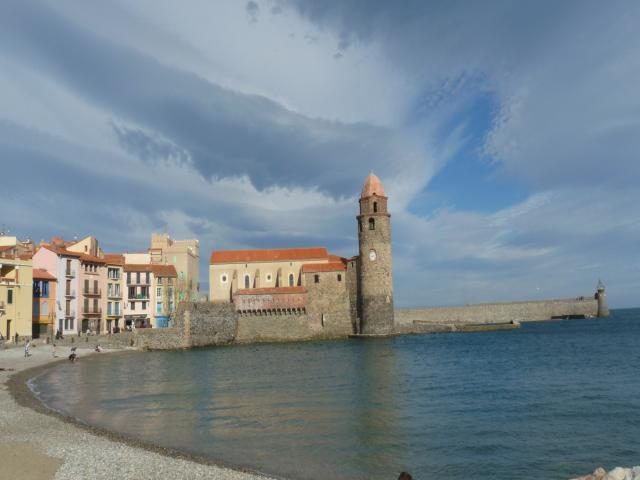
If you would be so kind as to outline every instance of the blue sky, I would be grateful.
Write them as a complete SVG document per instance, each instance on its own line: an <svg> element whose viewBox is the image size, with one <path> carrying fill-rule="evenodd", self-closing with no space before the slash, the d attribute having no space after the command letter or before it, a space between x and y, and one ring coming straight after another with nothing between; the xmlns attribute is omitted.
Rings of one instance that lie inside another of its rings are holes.
<svg viewBox="0 0 640 480"><path fill-rule="evenodd" d="M93 2L71 0L6 0L0 4L0 164L5 180L0 205L0 223L19 236L45 240L56 234L71 238L94 233L108 251L145 250L152 231L166 231L176 238L200 238L202 251L202 284L206 288L207 260L212 249L324 245L345 257L356 253L357 194L366 175L373 169L384 181L393 217L395 298L399 306L436 305L591 294L599 278L605 281L613 307L637 306L640 289L639 137L640 119L640 4L629 0L606 5L587 1L516 3L510 1L402 2L342 0L287 0L159 2L150 0Z"/></svg>

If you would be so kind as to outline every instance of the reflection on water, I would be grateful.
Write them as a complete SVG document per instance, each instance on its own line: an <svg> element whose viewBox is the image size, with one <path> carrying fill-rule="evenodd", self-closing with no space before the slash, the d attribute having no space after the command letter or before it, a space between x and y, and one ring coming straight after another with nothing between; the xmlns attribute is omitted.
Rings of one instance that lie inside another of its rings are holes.
<svg viewBox="0 0 640 480"><path fill-rule="evenodd" d="M512 479L516 470L519 478L566 477L604 465L637 463L640 442L636 434L640 425L640 384L633 366L640 360L640 311L618 311L610 320L572 321L525 325L520 331L402 337L379 340L248 346L173 352L129 353L82 359L76 364L63 364L34 381L45 402L88 422L178 449L288 477L304 479L393 479L404 469L418 477ZM615 430L615 437L601 434Z"/></svg>

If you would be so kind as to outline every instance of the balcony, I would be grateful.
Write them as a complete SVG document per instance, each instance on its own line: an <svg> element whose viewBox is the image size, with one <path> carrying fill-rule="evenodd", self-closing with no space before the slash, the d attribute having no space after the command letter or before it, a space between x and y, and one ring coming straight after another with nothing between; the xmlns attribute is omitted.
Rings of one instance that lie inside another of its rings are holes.
<svg viewBox="0 0 640 480"><path fill-rule="evenodd" d="M118 318L122 316L122 314L120 310L107 310L107 317L116 318Z"/></svg>
<svg viewBox="0 0 640 480"><path fill-rule="evenodd" d="M147 280L143 274L139 280L138 280L135 275L132 275L130 281L127 277L127 285L151 285L150 278L150 276Z"/></svg>
<svg viewBox="0 0 640 480"><path fill-rule="evenodd" d="M119 291L115 292L111 291L108 291L107 297L110 299L121 299L122 297L122 292Z"/></svg>
<svg viewBox="0 0 640 480"><path fill-rule="evenodd" d="M99 315L103 312L102 311L100 306L96 307L92 306L87 307L89 308L84 308L81 310L81 314L85 316L88 315Z"/></svg>
<svg viewBox="0 0 640 480"><path fill-rule="evenodd" d="M5 302L4 301L0 301L0 312L4 313L6 308L5 306Z"/></svg>
<svg viewBox="0 0 640 480"><path fill-rule="evenodd" d="M100 296L101 294L101 289L99 288L95 289L87 288L89 289L85 288L83 290L83 295L88 296Z"/></svg>
<svg viewBox="0 0 640 480"><path fill-rule="evenodd" d="M75 318L75 310L71 309L72 310L67 310L65 313L65 318Z"/></svg>
<svg viewBox="0 0 640 480"><path fill-rule="evenodd" d="M65 294L65 297L71 298L75 298L76 297L76 293L75 290L71 289L72 290L67 290Z"/></svg>
<svg viewBox="0 0 640 480"><path fill-rule="evenodd" d="M66 269L65 274L66 277L70 278L74 278L76 275L76 270L72 268L70 269Z"/></svg>
<svg viewBox="0 0 640 480"><path fill-rule="evenodd" d="M11 285L15 285L16 281L15 282L15 278L5 277L0 277L0 284Z"/></svg>
<svg viewBox="0 0 640 480"><path fill-rule="evenodd" d="M136 294L138 295L130 296L129 295L128 300L132 300L137 301L139 300L144 301L148 301L150 297L149 298L149 294Z"/></svg>

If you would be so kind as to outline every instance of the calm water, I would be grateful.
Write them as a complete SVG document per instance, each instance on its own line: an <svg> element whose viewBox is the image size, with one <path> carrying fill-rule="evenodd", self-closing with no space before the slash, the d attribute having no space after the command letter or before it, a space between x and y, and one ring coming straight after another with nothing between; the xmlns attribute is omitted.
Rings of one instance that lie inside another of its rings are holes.
<svg viewBox="0 0 640 480"><path fill-rule="evenodd" d="M514 479L564 478L592 471L596 466L635 465L640 464L640 310L619 310L608 319L578 320L528 324L518 331L395 337L382 340L327 342L218 348L179 352L130 353L82 359L76 364L63 364L33 381L33 387L46 403L90 423L178 449L296 479L395 479L402 469L419 478Z"/></svg>

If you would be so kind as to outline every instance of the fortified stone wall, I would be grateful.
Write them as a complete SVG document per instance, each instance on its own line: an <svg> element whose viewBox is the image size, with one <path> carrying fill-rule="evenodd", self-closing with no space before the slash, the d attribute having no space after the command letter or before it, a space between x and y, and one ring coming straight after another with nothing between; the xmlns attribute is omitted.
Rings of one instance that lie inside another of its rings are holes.
<svg viewBox="0 0 640 480"><path fill-rule="evenodd" d="M309 340L319 335L320 331L318 328L313 328L306 314L266 314L261 315L251 314L237 316L237 331L236 342L241 343L266 342L274 342L304 340Z"/></svg>
<svg viewBox="0 0 640 480"><path fill-rule="evenodd" d="M485 304L470 305L458 307L440 307L417 309L396 309L395 314L395 323L400 327L410 325L415 322L422 323L445 324L486 323L494 323L516 321L535 321L574 316L596 316L598 312L598 301L589 297L580 297L575 299L568 299Z"/></svg>
<svg viewBox="0 0 640 480"><path fill-rule="evenodd" d="M354 333L351 320L349 293L347 287L347 270L340 271L314 272L305 273L305 285L308 291L306 308L308 320L312 329L320 332L321 336L345 336Z"/></svg>
<svg viewBox="0 0 640 480"><path fill-rule="evenodd" d="M184 348L224 344L232 342L236 336L238 327L237 316L233 304L226 304L206 302L181 302L171 318L176 328L182 335L180 347Z"/></svg>

